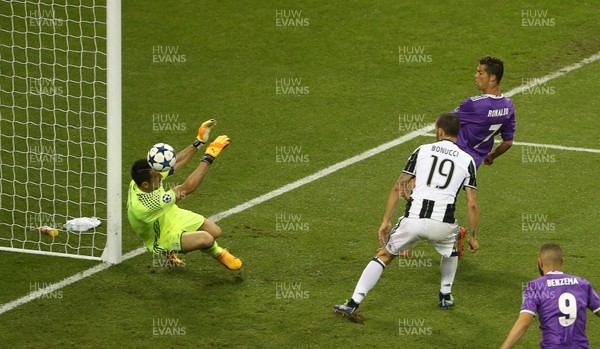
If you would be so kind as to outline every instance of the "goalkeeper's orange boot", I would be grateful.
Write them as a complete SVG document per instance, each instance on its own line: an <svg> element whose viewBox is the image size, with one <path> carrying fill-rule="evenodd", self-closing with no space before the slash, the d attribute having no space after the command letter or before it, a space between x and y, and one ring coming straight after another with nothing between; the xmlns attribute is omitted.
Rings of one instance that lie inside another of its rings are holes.
<svg viewBox="0 0 600 349"><path fill-rule="evenodd" d="M176 253L170 253L166 255L167 264L168 266L181 267L185 266L186 264L183 260L178 257Z"/></svg>
<svg viewBox="0 0 600 349"><path fill-rule="evenodd" d="M231 270L237 270L241 269L242 265L242 261L237 257L236 257L230 253L227 249L222 249L221 253L215 257L218 261L226 267Z"/></svg>

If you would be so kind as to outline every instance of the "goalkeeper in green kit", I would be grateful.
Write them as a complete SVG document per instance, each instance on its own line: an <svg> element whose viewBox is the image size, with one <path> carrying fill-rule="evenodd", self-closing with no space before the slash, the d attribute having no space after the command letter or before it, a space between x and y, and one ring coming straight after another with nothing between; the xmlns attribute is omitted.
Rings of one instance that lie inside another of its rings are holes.
<svg viewBox="0 0 600 349"><path fill-rule="evenodd" d="M141 159L135 162L131 170L132 180L129 187L127 208L129 222L134 231L144 242L149 251L154 253L163 254L170 265L182 265L183 261L176 254L200 250L214 257L227 268L231 270L239 270L242 266L242 261L218 245L216 240L221 234L221 229L212 221L199 214L179 208L176 203L195 191L202 181L210 166L223 149L230 144L230 138L222 134L209 144L199 164L183 183L169 190L165 190L162 185L162 179L172 174L189 162L200 147L207 142L211 128L216 124L216 120L212 119L202 123L198 130L198 135L194 143L177 153L177 160L175 166L168 172L160 173L152 169L146 159Z"/></svg>

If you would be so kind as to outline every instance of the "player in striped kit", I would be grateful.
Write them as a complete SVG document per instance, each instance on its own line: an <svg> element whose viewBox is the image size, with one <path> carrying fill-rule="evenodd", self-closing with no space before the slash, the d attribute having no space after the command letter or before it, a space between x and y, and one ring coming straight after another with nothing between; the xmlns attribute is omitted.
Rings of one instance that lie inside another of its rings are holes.
<svg viewBox="0 0 600 349"><path fill-rule="evenodd" d="M516 120L512 101L501 93L500 82L503 76L504 68L503 61L495 57L487 56L479 59L475 77L475 85L483 94L467 98L453 112L460 118L461 127L456 143L462 150L471 155L478 169L482 162L488 165L492 165L495 159L503 154L512 147L515 132ZM499 134L503 141L493 150L495 136ZM456 235L457 240L464 239L464 229ZM403 251L401 256L408 256L408 251ZM408 187L412 188L413 184L409 183Z"/></svg>
<svg viewBox="0 0 600 349"><path fill-rule="evenodd" d="M460 121L457 115L447 113L439 116L436 123L436 143L422 145L414 151L389 196L382 224L379 229L380 240L385 242L385 248L380 249L376 257L371 260L362 273L351 299L344 304L334 305L333 312L354 321L357 317L355 311L368 293L377 283L387 265L403 251L413 248L419 240L427 239L442 256L440 265L441 271L441 287L439 297L439 305L441 309L448 309L455 304L451 291L458 263L458 254L461 247L456 243L455 234L459 227L454 215L457 196L461 189L465 189L467 201L469 226L469 250L474 253L479 247L476 236L478 217L478 206L476 196L476 168L473 158L456 145L456 138L460 129ZM408 198L405 213L392 229L391 217L401 197ZM416 178L412 192L406 189L412 178Z"/></svg>

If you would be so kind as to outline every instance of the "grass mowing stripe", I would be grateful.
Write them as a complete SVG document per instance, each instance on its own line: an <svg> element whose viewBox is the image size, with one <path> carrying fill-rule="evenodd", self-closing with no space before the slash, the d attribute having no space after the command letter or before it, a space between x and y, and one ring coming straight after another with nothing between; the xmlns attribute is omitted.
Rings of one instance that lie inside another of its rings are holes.
<svg viewBox="0 0 600 349"><path fill-rule="evenodd" d="M313 174L274 190L230 209L217 214L209 218L215 221L243 211L309 183L356 163L420 136L426 134L434 129L434 124L432 124L398 138L328 167ZM103 263L76 274L61 281L38 290L20 298L0 306L0 315L17 307L36 299L49 292L52 292L76 282L103 270L107 269L112 265ZM600 52L578 62L536 79L531 83L519 86L511 90L503 95L509 97L522 92L528 89L564 75L569 72L600 59ZM123 261L138 256L146 251L144 246L123 255Z"/></svg>

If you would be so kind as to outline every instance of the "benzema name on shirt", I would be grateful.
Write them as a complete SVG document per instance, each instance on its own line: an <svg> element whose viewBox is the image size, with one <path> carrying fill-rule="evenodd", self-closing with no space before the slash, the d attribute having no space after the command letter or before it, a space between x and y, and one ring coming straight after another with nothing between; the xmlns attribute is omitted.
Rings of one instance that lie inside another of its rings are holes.
<svg viewBox="0 0 600 349"><path fill-rule="evenodd" d="M547 280L547 286L550 287L568 285L580 284L579 283L576 278L572 277L570 278L550 279Z"/></svg>

